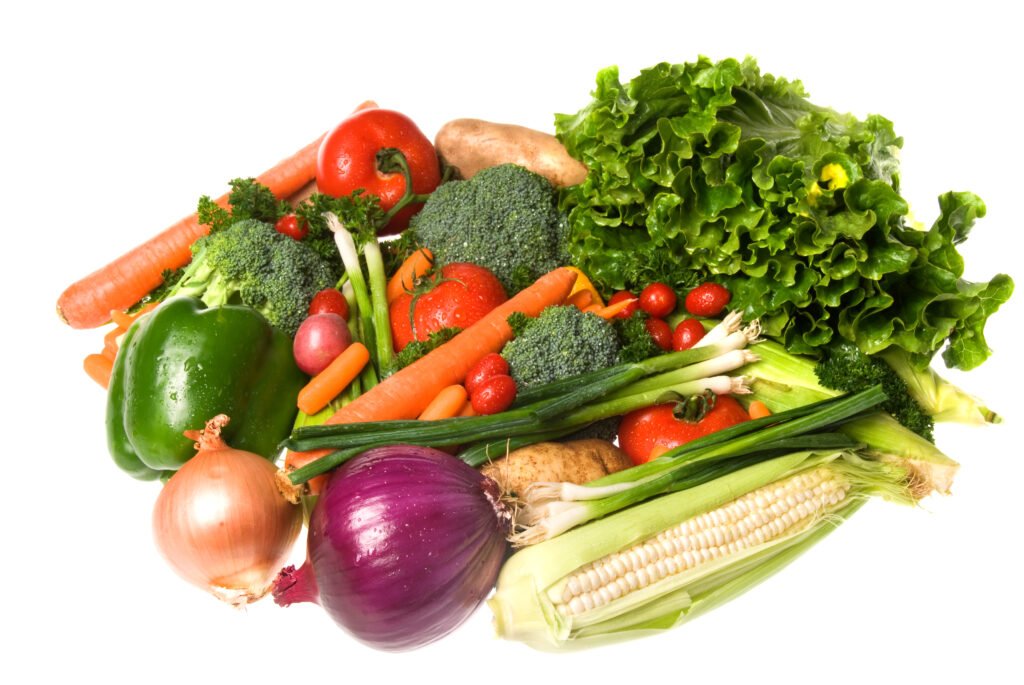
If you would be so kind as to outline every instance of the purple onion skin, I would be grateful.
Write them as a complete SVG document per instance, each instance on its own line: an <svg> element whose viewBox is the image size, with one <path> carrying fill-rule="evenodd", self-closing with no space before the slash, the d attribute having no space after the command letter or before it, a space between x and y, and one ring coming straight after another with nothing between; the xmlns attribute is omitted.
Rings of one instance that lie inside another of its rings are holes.
<svg viewBox="0 0 1024 685"><path fill-rule="evenodd" d="M461 461L436 449L399 445L370 450L347 463L331 477L311 516L307 552L319 591L319 602L337 623L361 641L376 648L395 651L413 649L443 637L467 619L493 588L507 549L510 515L499 499L498 485Z"/></svg>

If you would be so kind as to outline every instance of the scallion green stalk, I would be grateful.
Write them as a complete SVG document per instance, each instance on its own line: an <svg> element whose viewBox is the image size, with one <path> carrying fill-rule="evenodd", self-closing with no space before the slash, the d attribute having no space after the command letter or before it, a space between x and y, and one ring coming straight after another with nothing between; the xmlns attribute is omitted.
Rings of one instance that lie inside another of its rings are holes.
<svg viewBox="0 0 1024 685"><path fill-rule="evenodd" d="M370 352L371 361L375 367L377 364L377 350L373 312L373 307L360 262L359 254L351 233L344 227L333 213L325 213L325 218L330 229L333 233L338 250L354 294L357 307L361 340Z"/></svg>
<svg viewBox="0 0 1024 685"><path fill-rule="evenodd" d="M387 299L387 279L380 247L376 240L370 240L363 246L363 254L366 262L369 284L369 290L372 308L372 318L374 325L374 338L376 350L377 368L383 371L391 365L394 354L389 315L389 309Z"/></svg>
<svg viewBox="0 0 1024 685"><path fill-rule="evenodd" d="M552 538L577 525L603 517L669 490L681 470L693 464L745 457L756 453L769 454L771 450L794 447L786 441L837 425L884 402L886 396L879 386L838 400L816 404L816 411L755 430L748 428L737 437L697 447L682 445L647 463L613 474L614 478L605 478L583 485L568 483L536 483L528 487L524 493L525 503L519 518L527 527L513 536L513 542L519 545L528 545ZM559 502L557 507L548 506L553 502Z"/></svg>

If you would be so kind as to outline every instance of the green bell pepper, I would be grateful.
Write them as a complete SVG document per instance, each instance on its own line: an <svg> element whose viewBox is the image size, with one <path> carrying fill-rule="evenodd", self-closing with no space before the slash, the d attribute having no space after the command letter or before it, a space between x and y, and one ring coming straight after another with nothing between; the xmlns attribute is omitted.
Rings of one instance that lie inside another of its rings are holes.
<svg viewBox="0 0 1024 685"><path fill-rule="evenodd" d="M289 433L297 412L296 398L307 379L294 363L290 337L272 327L260 313L248 307L229 305L207 309L199 299L186 297L170 299L134 324L125 335L110 377L106 418L109 450L117 466L139 480L151 480L176 470L195 454L194 441L184 437L184 431L201 429L216 414L227 414L231 420L222 433L232 447L274 459L278 452L278 445Z"/></svg>

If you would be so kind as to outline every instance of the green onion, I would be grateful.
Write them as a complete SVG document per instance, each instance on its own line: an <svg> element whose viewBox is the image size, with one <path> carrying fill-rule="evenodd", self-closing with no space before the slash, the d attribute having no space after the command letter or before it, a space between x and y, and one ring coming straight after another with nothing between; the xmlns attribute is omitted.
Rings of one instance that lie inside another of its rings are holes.
<svg viewBox="0 0 1024 685"><path fill-rule="evenodd" d="M651 461L584 485L568 483L534 483L524 493L526 503L520 514L520 520L527 527L513 536L513 542L520 545L529 545L554 537L574 527L612 513L667 491L677 476L675 472L690 464L741 457L777 449L794 448L786 441L837 425L884 402L885 394L879 386L851 396L812 405L811 412L754 430L743 424L732 427L725 440L719 435L696 446L682 445Z"/></svg>

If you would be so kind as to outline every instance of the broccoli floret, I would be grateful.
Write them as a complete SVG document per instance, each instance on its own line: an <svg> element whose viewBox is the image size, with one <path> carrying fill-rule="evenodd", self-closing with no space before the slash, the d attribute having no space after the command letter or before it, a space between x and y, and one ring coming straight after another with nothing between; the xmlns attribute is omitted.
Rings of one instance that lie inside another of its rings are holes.
<svg viewBox="0 0 1024 685"><path fill-rule="evenodd" d="M246 219L196 241L193 246L193 259L183 275L167 296L190 295L199 298L210 307L228 304L243 304L258 310L275 326L293 336L307 313L310 300L320 290L335 284L340 274L307 245L277 232L272 225L253 219Z"/></svg>
<svg viewBox="0 0 1024 685"><path fill-rule="evenodd" d="M434 191L418 214L413 217L410 229L418 242L431 250L439 263L470 262L491 269L510 293L519 291L547 272L568 262L568 240L569 226L566 215L557 208L555 190L545 178L517 165L506 164L483 170L468 180L447 182Z"/></svg>
<svg viewBox="0 0 1024 685"><path fill-rule="evenodd" d="M881 406L905 427L932 442L934 423L932 418L912 396L906 383L885 361L866 355L854 344L844 342L829 347L825 357L815 366L815 372L821 385L827 388L852 393L862 391L881 383L889 399Z"/></svg>
<svg viewBox="0 0 1024 685"><path fill-rule="evenodd" d="M573 306L551 306L544 309L539 316L524 323L522 318L510 317L510 324L517 333L515 338L506 345L502 353L510 368L510 372L518 387L524 388L610 367L619 362L620 346L615 331L608 322L592 313L585 313Z"/></svg>

